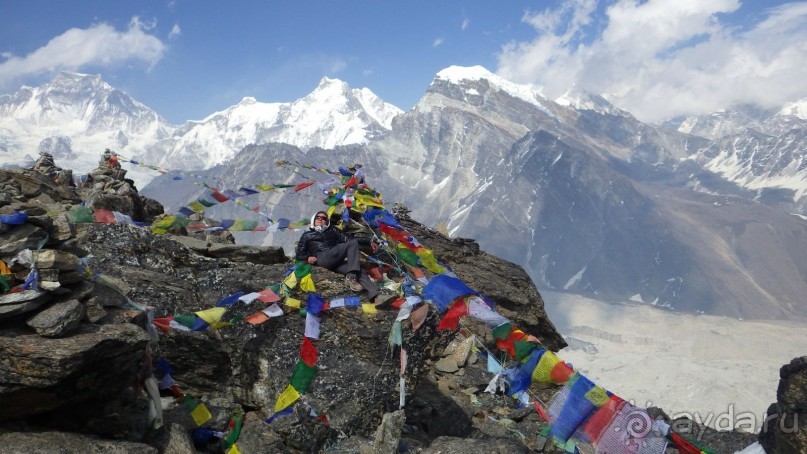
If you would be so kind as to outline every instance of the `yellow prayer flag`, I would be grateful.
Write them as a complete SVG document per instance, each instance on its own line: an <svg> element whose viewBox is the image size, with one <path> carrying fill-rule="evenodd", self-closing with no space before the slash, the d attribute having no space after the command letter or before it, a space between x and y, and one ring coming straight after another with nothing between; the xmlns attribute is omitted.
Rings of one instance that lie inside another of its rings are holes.
<svg viewBox="0 0 807 454"><path fill-rule="evenodd" d="M551 377L551 372L555 365L559 363L560 359L551 351L547 350L541 357L537 365L532 374L532 381L540 383L554 383Z"/></svg>
<svg viewBox="0 0 807 454"><path fill-rule="evenodd" d="M262 191L268 191L276 189L274 186L261 184L255 184L255 187Z"/></svg>
<svg viewBox="0 0 807 454"><path fill-rule="evenodd" d="M197 426L200 426L212 418L211 414L206 407L204 403L199 403L194 409L191 413L191 415Z"/></svg>
<svg viewBox="0 0 807 454"><path fill-rule="evenodd" d="M313 281L311 273L309 273L301 278L299 282L300 289L307 292L316 292L316 288Z"/></svg>
<svg viewBox="0 0 807 454"><path fill-rule="evenodd" d="M417 256L421 259L421 263L430 271L437 274L440 274L445 272L444 268L438 265L431 250L426 249L422 249L416 252Z"/></svg>
<svg viewBox="0 0 807 454"><path fill-rule="evenodd" d="M328 214L329 220L331 218L336 208L335 204L334 206L330 206L327 211L327 216Z"/></svg>
<svg viewBox="0 0 807 454"><path fill-rule="evenodd" d="M286 305L290 307L295 309L299 309L301 305L301 300L289 297L286 297L285 302Z"/></svg>
<svg viewBox="0 0 807 454"><path fill-rule="evenodd" d="M194 211L198 213L202 212L205 210L205 206L200 203L196 201L189 203L187 206Z"/></svg>
<svg viewBox="0 0 807 454"><path fill-rule="evenodd" d="M289 275L283 282L289 289L293 289L297 286L298 282L297 278L294 272L293 272L289 274Z"/></svg>
<svg viewBox="0 0 807 454"><path fill-rule="evenodd" d="M274 411L277 412L281 411L285 409L291 405L300 398L300 396L296 389L289 384L283 392L278 398L275 404Z"/></svg>
<svg viewBox="0 0 807 454"><path fill-rule="evenodd" d="M236 444L233 444L229 450L228 450L227 454L240 454L240 450L238 449Z"/></svg>
<svg viewBox="0 0 807 454"><path fill-rule="evenodd" d="M609 397L604 389L599 386L595 386L584 395L588 400L598 408L602 406L609 401Z"/></svg>
<svg viewBox="0 0 807 454"><path fill-rule="evenodd" d="M364 313L369 315L371 314L375 314L378 312L376 308L373 304L369 303L362 303L362 309Z"/></svg>
<svg viewBox="0 0 807 454"><path fill-rule="evenodd" d="M220 321L222 316L226 313L227 309L223 307L215 307L197 312L195 314L206 322L210 325L214 325Z"/></svg>
<svg viewBox="0 0 807 454"><path fill-rule="evenodd" d="M232 323L228 322L223 322L219 321L211 325L211 328L214 329L219 329L230 326L233 326Z"/></svg>

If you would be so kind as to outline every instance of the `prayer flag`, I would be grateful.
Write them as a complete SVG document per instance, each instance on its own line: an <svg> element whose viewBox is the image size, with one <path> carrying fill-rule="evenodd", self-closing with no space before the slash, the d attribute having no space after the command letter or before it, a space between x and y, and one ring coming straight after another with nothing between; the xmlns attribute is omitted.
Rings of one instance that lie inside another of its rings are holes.
<svg viewBox="0 0 807 454"><path fill-rule="evenodd" d="M274 317L283 316L284 314L282 309L275 303L262 310L261 312L265 314L269 317Z"/></svg>
<svg viewBox="0 0 807 454"><path fill-rule="evenodd" d="M308 292L307 296L306 305L306 311L314 315L318 315L322 310L324 304L324 300L321 295L313 292Z"/></svg>
<svg viewBox="0 0 807 454"><path fill-rule="evenodd" d="M196 312L195 314L209 324L212 325L220 321L223 315L226 313L227 309L223 307L216 307Z"/></svg>
<svg viewBox="0 0 807 454"><path fill-rule="evenodd" d="M296 299L291 297L286 297L285 302L286 305L295 309L299 309L301 305L301 300Z"/></svg>
<svg viewBox="0 0 807 454"><path fill-rule="evenodd" d="M502 370L501 365L498 361L493 354L489 353L487 355L487 371L494 374L499 374Z"/></svg>
<svg viewBox="0 0 807 454"><path fill-rule="evenodd" d="M462 316L468 315L468 307L463 298L458 298L445 314L439 323L437 329L438 331L443 330L457 330L459 319Z"/></svg>
<svg viewBox="0 0 807 454"><path fill-rule="evenodd" d="M469 287L459 279L445 274L440 274L432 279L423 289L423 295L434 303L440 312L444 312L453 301L458 298L469 295L478 295L478 293Z"/></svg>
<svg viewBox="0 0 807 454"><path fill-rule="evenodd" d="M388 340L390 346L402 346L402 332L401 321L395 321L392 326Z"/></svg>
<svg viewBox="0 0 807 454"><path fill-rule="evenodd" d="M335 308L344 307L345 305L345 299L343 298L339 298L332 300L329 302L329 306L331 309Z"/></svg>
<svg viewBox="0 0 807 454"><path fill-rule="evenodd" d="M289 415L293 413L293 409L291 408L287 408L283 410L275 413L264 421L266 423L270 423L275 419L282 416Z"/></svg>
<svg viewBox="0 0 807 454"><path fill-rule="evenodd" d="M203 198L199 198L198 200L197 198L197 202L206 207L211 207L216 205L218 203L213 202Z"/></svg>
<svg viewBox="0 0 807 454"><path fill-rule="evenodd" d="M303 277L299 280L300 289L307 292L315 292L316 288L312 278L312 274L308 274Z"/></svg>
<svg viewBox="0 0 807 454"><path fill-rule="evenodd" d="M242 296L238 298L238 300L248 304L251 303L260 296L261 296L261 294L257 292L253 292Z"/></svg>
<svg viewBox="0 0 807 454"><path fill-rule="evenodd" d="M274 292L270 289L265 289L260 292L256 294L258 295L257 299L265 303L272 303L280 301L280 297Z"/></svg>
<svg viewBox="0 0 807 454"><path fill-rule="evenodd" d="M211 196L214 199L220 203L230 200L228 197L221 193L217 191L212 191Z"/></svg>
<svg viewBox="0 0 807 454"><path fill-rule="evenodd" d="M191 412L192 417L197 426L200 426L212 418L211 414L206 407L204 403L199 403Z"/></svg>
<svg viewBox="0 0 807 454"><path fill-rule="evenodd" d="M509 320L489 307L481 298L475 296L469 298L469 315L481 321L491 328L497 327L509 322Z"/></svg>
<svg viewBox="0 0 807 454"><path fill-rule="evenodd" d="M295 267L294 271L297 277L297 278L301 278L311 273L312 265L306 262L302 261L296 261L294 267Z"/></svg>
<svg viewBox="0 0 807 454"><path fill-rule="evenodd" d="M305 364L309 366L313 366L316 364L318 357L318 353L316 348L313 343L308 337L304 337L301 349L300 355L301 359Z"/></svg>
<svg viewBox="0 0 807 454"><path fill-rule="evenodd" d="M258 311L248 316L244 319L245 322L253 325L257 325L263 323L270 318L262 311Z"/></svg>
<svg viewBox="0 0 807 454"><path fill-rule="evenodd" d="M369 315L374 314L378 312L375 306L371 303L363 303L362 305L362 309L364 313Z"/></svg>
<svg viewBox="0 0 807 454"><path fill-rule="evenodd" d="M314 339L319 339L320 331L320 319L314 315L306 312L305 336Z"/></svg>
<svg viewBox="0 0 807 454"><path fill-rule="evenodd" d="M200 213L198 212L202 212L205 210L205 206L200 203L196 201L189 203L187 206L195 212Z"/></svg>
<svg viewBox="0 0 807 454"><path fill-rule="evenodd" d="M308 366L301 360L296 363L295 369L290 380L290 384L300 393L304 394L307 390L317 371L317 366Z"/></svg>
<svg viewBox="0 0 807 454"><path fill-rule="evenodd" d="M274 409L276 413L282 411L288 407L301 397L300 396L296 389L292 385L288 385L278 398L275 404Z"/></svg>
<svg viewBox="0 0 807 454"><path fill-rule="evenodd" d="M296 275L293 272L286 277L286 279L282 282L291 289L295 288L297 286L298 282Z"/></svg>
<svg viewBox="0 0 807 454"><path fill-rule="evenodd" d="M348 306L356 307L360 305L360 300L358 296L350 296L345 298L345 305Z"/></svg>
<svg viewBox="0 0 807 454"><path fill-rule="evenodd" d="M297 192L310 186L311 186L317 182L314 181L310 181L308 182L304 182L299 184L294 187L294 191Z"/></svg>
<svg viewBox="0 0 807 454"><path fill-rule="evenodd" d="M429 305L423 304L411 312L410 319L413 331L417 331L421 327L428 315L429 309Z"/></svg>
<svg viewBox="0 0 807 454"><path fill-rule="evenodd" d="M221 307L225 307L229 306L233 304L237 301L244 295L244 291L240 291L233 294L229 295L221 300L216 306Z"/></svg>
<svg viewBox="0 0 807 454"><path fill-rule="evenodd" d="M186 216L190 216L194 214L195 212L189 208L185 207L182 207L177 211L181 214Z"/></svg>

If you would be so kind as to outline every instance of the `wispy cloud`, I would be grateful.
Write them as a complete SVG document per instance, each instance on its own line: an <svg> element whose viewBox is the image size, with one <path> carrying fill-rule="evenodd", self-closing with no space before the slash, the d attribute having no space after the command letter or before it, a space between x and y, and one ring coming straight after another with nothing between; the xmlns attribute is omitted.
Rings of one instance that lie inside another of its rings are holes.
<svg viewBox="0 0 807 454"><path fill-rule="evenodd" d="M547 96L558 97L574 86L604 95L617 105L648 121L658 121L678 115L706 113L744 103L753 103L766 108L776 107L807 95L807 45L807 2L791 3L767 10L763 18L741 29L720 22L722 15L737 12L741 7L739 0L677 1L650 0L640 3L630 0L617 0L605 10L607 25L598 27L593 21L596 10L596 0L574 0L557 9L525 14L523 20L536 30L538 36L530 42L512 42L504 46L499 57L498 74L515 81L540 85Z"/></svg>
<svg viewBox="0 0 807 454"><path fill-rule="evenodd" d="M133 61L143 61L151 68L164 56L165 45L157 38L147 32L155 26L153 22L142 22L137 16L130 20L128 30L118 31L106 23L98 24L86 29L73 28L53 38L44 46L24 56L18 56L7 53L3 54L4 61L0 62L0 86L6 86L23 77L43 74L65 70L74 71L89 65L108 67L114 67Z"/></svg>
<svg viewBox="0 0 807 454"><path fill-rule="evenodd" d="M181 34L181 29L179 25L175 23L168 35L169 40L172 40L178 38Z"/></svg>
<svg viewBox="0 0 807 454"><path fill-rule="evenodd" d="M443 44L444 40L442 37L439 37L435 38L432 45L433 47L437 47Z"/></svg>
<svg viewBox="0 0 807 454"><path fill-rule="evenodd" d="M461 30L465 31L466 30L467 30L470 25L470 19L466 18L465 17L462 21L461 26Z"/></svg>

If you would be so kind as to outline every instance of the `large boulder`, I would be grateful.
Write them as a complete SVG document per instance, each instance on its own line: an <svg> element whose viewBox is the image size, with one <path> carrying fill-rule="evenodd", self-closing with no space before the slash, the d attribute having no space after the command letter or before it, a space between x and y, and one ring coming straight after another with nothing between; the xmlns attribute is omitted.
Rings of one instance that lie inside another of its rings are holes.
<svg viewBox="0 0 807 454"><path fill-rule="evenodd" d="M146 335L142 328L128 323L100 326L82 325L72 336L60 339L50 339L12 329L0 330L0 390L0 421L20 418L48 411L67 404L90 400L97 400L101 396L110 396L129 386L138 369L147 341Z"/></svg>
<svg viewBox="0 0 807 454"><path fill-rule="evenodd" d="M807 355L799 358L794 358L791 362L780 369L780 380L777 392L777 401L769 406L766 419L759 435L759 442L768 454L785 453L802 453L807 452Z"/></svg>

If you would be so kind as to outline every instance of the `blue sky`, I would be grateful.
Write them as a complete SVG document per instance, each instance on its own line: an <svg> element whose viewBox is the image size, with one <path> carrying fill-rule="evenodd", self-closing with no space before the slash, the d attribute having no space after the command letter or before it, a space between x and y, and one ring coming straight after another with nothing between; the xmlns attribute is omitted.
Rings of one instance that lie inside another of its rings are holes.
<svg viewBox="0 0 807 454"><path fill-rule="evenodd" d="M22 84L35 86L50 81L55 71L66 70L95 74L157 111L173 123L201 119L251 96L263 102L290 102L311 92L323 76L341 79L354 88L367 87L386 101L407 111L417 102L437 72L451 65L481 65L515 82L537 84L551 99L576 86L604 95L619 106L650 122L674 115L709 112L747 101L770 107L807 97L807 2L716 0L635 0L437 1L239 1L235 2L189 1L0 0L0 93L14 93Z"/></svg>

